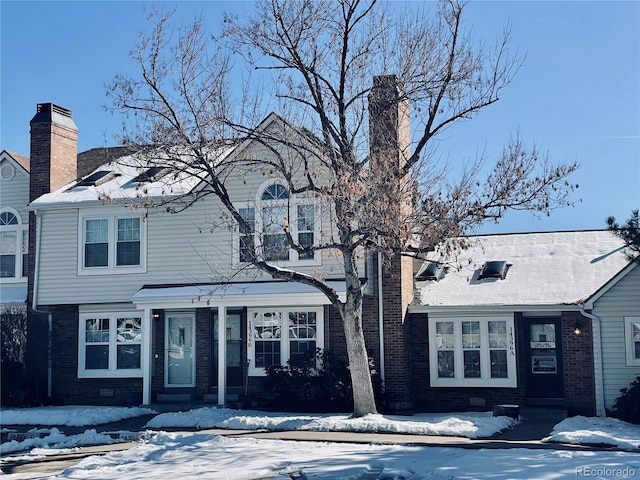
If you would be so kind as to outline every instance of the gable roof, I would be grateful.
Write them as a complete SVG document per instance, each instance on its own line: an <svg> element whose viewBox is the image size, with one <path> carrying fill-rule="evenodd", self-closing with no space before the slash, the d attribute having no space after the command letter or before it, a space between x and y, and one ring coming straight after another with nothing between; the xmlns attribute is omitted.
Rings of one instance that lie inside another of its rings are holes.
<svg viewBox="0 0 640 480"><path fill-rule="evenodd" d="M585 308L589 310L594 308L594 303L605 294L632 271L640 266L640 259L629 262L630 263L596 291L584 302ZM640 296L640 285L638 285L638 293Z"/></svg>
<svg viewBox="0 0 640 480"><path fill-rule="evenodd" d="M196 193L204 178L204 172L198 170L148 178L145 175L150 166L149 155L156 155L158 167L171 162L162 162L167 155L166 148L155 150L151 147L146 147L135 153L132 147L106 147L91 149L78 155L78 169L79 179L53 192L46 194L31 202L31 208L51 208L65 206L71 204L101 204L105 198L115 202L119 200L129 201L161 199L166 200L176 199ZM304 130L294 126L278 115L272 112L251 132L245 138L224 140L211 147L207 158L211 163L221 162L232 154L238 156L242 155L255 138L254 132L272 130L271 135L289 135L294 132L316 146L318 141ZM171 148L171 155L180 156L180 147ZM95 175L102 178L99 182L91 182ZM147 157L140 161L138 155ZM140 178L146 178L145 182L139 182ZM103 174L98 172L108 172L110 175Z"/></svg>
<svg viewBox="0 0 640 480"><path fill-rule="evenodd" d="M462 307L467 308L496 306L556 306L581 304L629 264L623 252L624 243L617 237L607 230L597 230L477 236L469 238L470 247L453 255L438 254L438 249L429 256L430 260L442 262L449 265L447 273L439 280L416 281L417 294L412 309L417 310L430 307ZM479 279L479 274L486 261L505 261L509 266L503 278L493 278Z"/></svg>
<svg viewBox="0 0 640 480"><path fill-rule="evenodd" d="M28 174L30 169L30 162L29 157L18 154L7 150L3 150L0 155L5 158L9 158L26 173Z"/></svg>

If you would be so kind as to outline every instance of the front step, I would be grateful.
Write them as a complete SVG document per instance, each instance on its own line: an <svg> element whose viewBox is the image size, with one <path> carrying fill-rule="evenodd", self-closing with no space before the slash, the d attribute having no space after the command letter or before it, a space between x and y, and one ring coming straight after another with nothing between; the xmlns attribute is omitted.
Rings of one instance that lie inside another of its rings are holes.
<svg viewBox="0 0 640 480"><path fill-rule="evenodd" d="M172 394L164 393L158 393L156 401L159 403L182 403L191 402L193 399L191 394L187 393L170 393Z"/></svg>
<svg viewBox="0 0 640 480"><path fill-rule="evenodd" d="M536 421L552 421L559 422L567 418L567 410L562 408L538 407L525 406L520 408L520 416L523 420Z"/></svg>

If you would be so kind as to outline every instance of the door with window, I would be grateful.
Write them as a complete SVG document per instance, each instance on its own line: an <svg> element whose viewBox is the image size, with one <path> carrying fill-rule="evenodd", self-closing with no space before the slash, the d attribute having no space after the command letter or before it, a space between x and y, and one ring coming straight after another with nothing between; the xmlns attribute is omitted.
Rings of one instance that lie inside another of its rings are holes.
<svg viewBox="0 0 640 480"><path fill-rule="evenodd" d="M551 318L535 319L525 319L525 347L527 375L527 396L529 403L552 405L562 403L564 396L564 389L562 359L562 338L559 318Z"/></svg>
<svg viewBox="0 0 640 480"><path fill-rule="evenodd" d="M232 389L242 387L243 372L242 353L242 326L243 324L241 312L233 311L228 311L226 317L224 337L226 348L225 347L226 383L226 387ZM212 344L213 360L211 368L211 384L215 387L219 386L218 372L219 352L219 318L217 314L214 314L212 324L213 340Z"/></svg>
<svg viewBox="0 0 640 480"><path fill-rule="evenodd" d="M169 313L166 318L165 327L165 387L191 387L195 385L195 358L194 354L195 338L195 314L191 313Z"/></svg>

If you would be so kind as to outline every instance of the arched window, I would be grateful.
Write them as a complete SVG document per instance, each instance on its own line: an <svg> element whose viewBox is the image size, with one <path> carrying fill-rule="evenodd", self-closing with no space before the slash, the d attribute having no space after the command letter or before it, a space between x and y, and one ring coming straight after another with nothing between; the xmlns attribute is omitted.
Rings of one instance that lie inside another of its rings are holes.
<svg viewBox="0 0 640 480"><path fill-rule="evenodd" d="M0 278L7 279L18 279L26 276L27 270L28 238L28 229L26 224L22 224L21 220L18 214L10 211L4 211L0 213Z"/></svg>
<svg viewBox="0 0 640 480"><path fill-rule="evenodd" d="M20 223L16 215L10 212L3 212L1 213L0 214L0 224L1 226L10 225L17 225Z"/></svg>
<svg viewBox="0 0 640 480"><path fill-rule="evenodd" d="M301 246L313 246L316 239L316 224L315 205L311 203L304 203L292 197L289 191L282 183L274 182L269 184L258 193L256 205L238 210L240 214L245 220L247 224L239 233L239 262L251 262L254 251L254 246L258 246L257 250L261 250L263 257L267 261L313 260L315 256L313 251L298 253L293 249L288 240L285 228L287 228L294 242Z"/></svg>
<svg viewBox="0 0 640 480"><path fill-rule="evenodd" d="M287 201L289 198L289 192L282 184L272 184L264 190L261 196L262 230L263 228L262 245L265 260L270 261L278 261L289 260L289 243L285 231L285 224L288 220L289 214L289 206Z"/></svg>

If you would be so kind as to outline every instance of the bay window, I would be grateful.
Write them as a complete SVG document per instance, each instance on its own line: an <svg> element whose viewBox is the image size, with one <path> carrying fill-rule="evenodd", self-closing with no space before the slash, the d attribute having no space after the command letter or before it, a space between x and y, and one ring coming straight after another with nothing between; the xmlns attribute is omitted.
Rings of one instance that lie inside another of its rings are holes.
<svg viewBox="0 0 640 480"><path fill-rule="evenodd" d="M431 386L482 387L517 387L514 336L514 326L513 317L473 317L467 318L429 317L429 350Z"/></svg>

